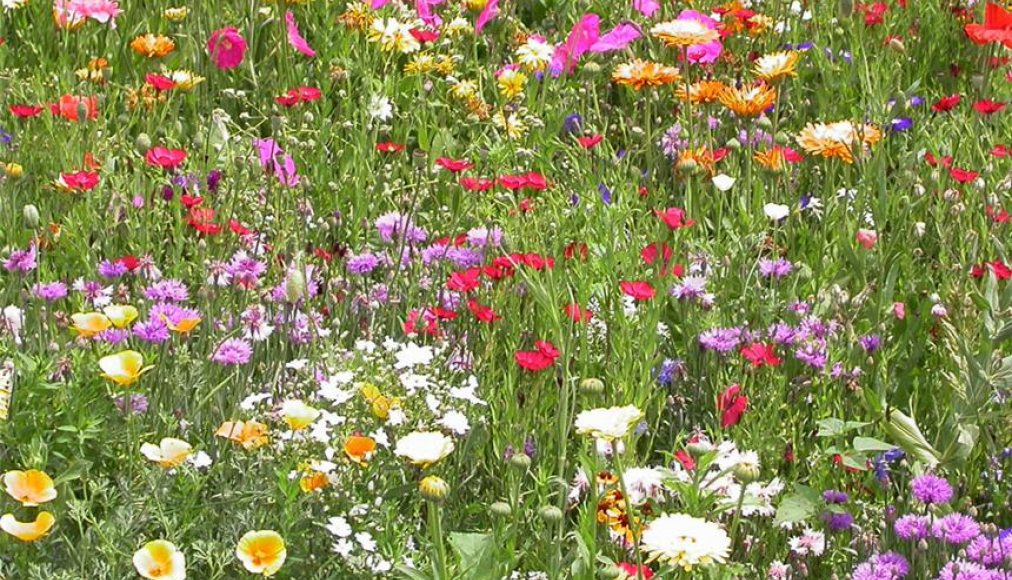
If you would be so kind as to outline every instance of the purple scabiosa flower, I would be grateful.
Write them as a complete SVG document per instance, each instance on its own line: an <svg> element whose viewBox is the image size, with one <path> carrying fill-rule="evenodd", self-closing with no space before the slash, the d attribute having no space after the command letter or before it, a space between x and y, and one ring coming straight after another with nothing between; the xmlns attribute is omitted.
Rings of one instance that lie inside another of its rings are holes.
<svg viewBox="0 0 1012 580"><path fill-rule="evenodd" d="M156 319L136 323L132 328L133 335L141 341L154 344L158 344L167 341L170 337L170 332L167 326L163 321Z"/></svg>
<svg viewBox="0 0 1012 580"><path fill-rule="evenodd" d="M731 328L716 328L707 330L701 333L699 337L699 344L705 350L710 350L724 354L735 350L738 346L740 342L742 332L740 328L733 327Z"/></svg>
<svg viewBox="0 0 1012 580"><path fill-rule="evenodd" d="M267 265L253 257L249 256L246 252L240 250L235 253L226 266L226 272L234 284L247 289L257 287L260 281L260 277L267 271Z"/></svg>
<svg viewBox="0 0 1012 580"><path fill-rule="evenodd" d="M901 539L909 541L917 541L925 538L929 535L931 524L930 517L912 514L908 514L897 519L894 525L894 530Z"/></svg>
<svg viewBox="0 0 1012 580"><path fill-rule="evenodd" d="M866 561L858 565L852 573L852 580L900 580L908 575L910 567L908 561L901 555L895 552L888 552L874 555Z"/></svg>
<svg viewBox="0 0 1012 580"><path fill-rule="evenodd" d="M169 279L159 281L144 289L143 293L146 298L153 301L168 302L185 302L189 297L188 290L184 283L178 280Z"/></svg>
<svg viewBox="0 0 1012 580"><path fill-rule="evenodd" d="M959 513L952 513L937 520L932 527L932 535L937 538L943 540L947 543L957 545L966 543L980 535L980 526L972 517Z"/></svg>
<svg viewBox="0 0 1012 580"><path fill-rule="evenodd" d="M922 97L918 96L912 96L908 101L908 105L911 107L919 107L924 105L925 101Z"/></svg>
<svg viewBox="0 0 1012 580"><path fill-rule="evenodd" d="M782 322L771 325L767 330L767 333L773 341L782 346L792 344L797 334L796 330L790 325Z"/></svg>
<svg viewBox="0 0 1012 580"><path fill-rule="evenodd" d="M921 503L930 505L947 504L953 497L953 489L946 479L929 473L914 478L911 485L914 498Z"/></svg>
<svg viewBox="0 0 1012 580"><path fill-rule="evenodd" d="M16 272L24 274L32 271L36 269L38 265L37 260L37 247L33 242L27 250L13 250L4 263L4 268L9 272Z"/></svg>
<svg viewBox="0 0 1012 580"><path fill-rule="evenodd" d="M426 232L413 224L408 216L403 216L397 212L391 212L381 216L375 221L375 225L382 240L386 243L392 243L396 237L403 236L408 243L417 243L424 242L427 237Z"/></svg>
<svg viewBox="0 0 1012 580"><path fill-rule="evenodd" d="M68 293L67 285L58 281L47 283L37 283L33 285L32 290L33 295L48 302L53 302L66 297Z"/></svg>
<svg viewBox="0 0 1012 580"><path fill-rule="evenodd" d="M141 414L145 413L148 407L148 400L145 395L136 393L128 396L124 395L117 396L113 401L120 412L126 413L128 409L132 414Z"/></svg>
<svg viewBox="0 0 1012 580"><path fill-rule="evenodd" d="M569 135L579 135L582 131L582 116L577 113L569 114L564 120L563 127L564 134Z"/></svg>
<svg viewBox="0 0 1012 580"><path fill-rule="evenodd" d="M758 267L760 275L767 278L782 278L788 275L793 269L793 264L788 260L781 258L774 260L763 258L759 260Z"/></svg>
<svg viewBox="0 0 1012 580"><path fill-rule="evenodd" d="M346 268L349 273L355 275L367 275L374 271L380 264L380 258L371 253L367 252L361 254L349 257L346 262Z"/></svg>
<svg viewBox="0 0 1012 580"><path fill-rule="evenodd" d="M827 511L822 513L821 518L830 532L841 532L849 530L852 527L854 520L853 516L847 512L834 513L834 512Z"/></svg>
<svg viewBox="0 0 1012 580"><path fill-rule="evenodd" d="M877 351L881 345L881 338L877 335L866 335L859 338L859 343L866 353L871 354Z"/></svg>
<svg viewBox="0 0 1012 580"><path fill-rule="evenodd" d="M890 120L889 129L894 132L905 132L909 130L913 127L913 119L906 117L901 117Z"/></svg>
<svg viewBox="0 0 1012 580"><path fill-rule="evenodd" d="M849 499L848 494L844 492L835 490L828 490L823 492L822 497L825 502L831 504L845 504Z"/></svg>
<svg viewBox="0 0 1012 580"><path fill-rule="evenodd" d="M219 344L212 356L211 360L219 364L227 366L240 365L247 364L250 360L252 355L253 349L251 344L245 340L236 338L226 340Z"/></svg>
<svg viewBox="0 0 1012 580"><path fill-rule="evenodd" d="M121 277L129 271L126 265L120 262L114 262L107 260L102 260L97 267L98 274L102 277L108 279L113 279Z"/></svg>

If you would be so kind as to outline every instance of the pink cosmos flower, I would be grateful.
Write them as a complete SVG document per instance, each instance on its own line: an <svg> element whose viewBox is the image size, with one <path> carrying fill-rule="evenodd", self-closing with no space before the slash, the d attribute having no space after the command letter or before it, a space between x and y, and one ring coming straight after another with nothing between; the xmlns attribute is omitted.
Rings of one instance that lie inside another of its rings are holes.
<svg viewBox="0 0 1012 580"><path fill-rule="evenodd" d="M247 48L247 43L234 26L214 31L208 41L207 48L216 66L222 70L230 70L238 67L243 61Z"/></svg>
<svg viewBox="0 0 1012 580"><path fill-rule="evenodd" d="M293 11L288 10L285 17L286 22L288 41L294 48L304 55L311 58L316 56L316 51L310 47L308 43L301 35L296 22Z"/></svg>
<svg viewBox="0 0 1012 580"><path fill-rule="evenodd" d="M687 51L687 56L690 63L701 64L709 64L715 62L722 52L722 42L718 39L708 43L690 46ZM689 19L698 21L711 30L717 29L717 21L704 14L694 10L685 9L678 16L679 20Z"/></svg>

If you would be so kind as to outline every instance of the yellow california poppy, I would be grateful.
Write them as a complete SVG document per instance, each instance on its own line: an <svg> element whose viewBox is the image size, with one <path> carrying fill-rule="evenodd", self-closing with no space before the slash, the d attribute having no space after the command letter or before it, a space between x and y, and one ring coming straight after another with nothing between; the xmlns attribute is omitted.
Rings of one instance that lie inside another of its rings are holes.
<svg viewBox="0 0 1012 580"><path fill-rule="evenodd" d="M47 535L55 523L55 517L49 512L43 511L38 514L33 522L20 522L11 514L6 514L0 517L0 529L9 534L24 542L33 542Z"/></svg>
<svg viewBox="0 0 1012 580"><path fill-rule="evenodd" d="M128 305L111 305L103 309L103 312L115 327L120 329L128 327L139 315L138 311L135 307Z"/></svg>
<svg viewBox="0 0 1012 580"><path fill-rule="evenodd" d="M304 429L314 422L320 416L321 411L306 404L302 400L292 399L284 402L281 407L281 418L288 424L290 428L296 431Z"/></svg>
<svg viewBox="0 0 1012 580"><path fill-rule="evenodd" d="M177 549L175 545L165 540L156 540L147 543L140 549L135 552L132 560L135 568L139 575L147 579L184 580L186 576L186 570L185 555Z"/></svg>
<svg viewBox="0 0 1012 580"><path fill-rule="evenodd" d="M269 442L269 438L267 434L268 428L265 424L255 421L224 421L214 435L226 438L236 443L241 445L248 450L259 448Z"/></svg>
<svg viewBox="0 0 1012 580"><path fill-rule="evenodd" d="M110 328L113 324L105 314L95 312L89 313L74 313L71 318L73 324L72 328L81 336L85 338L90 338Z"/></svg>
<svg viewBox="0 0 1012 580"><path fill-rule="evenodd" d="M102 371L102 376L122 386L128 386L137 382L142 374L153 368L153 366L144 366L144 359L142 354L136 351L128 350L106 356L99 360L99 366Z"/></svg>
<svg viewBox="0 0 1012 580"><path fill-rule="evenodd" d="M157 446L150 443L143 443L140 449L141 453L148 459L159 464L163 468L169 469L177 466L184 462L193 452L192 446L185 441L174 438L163 438Z"/></svg>
<svg viewBox="0 0 1012 580"><path fill-rule="evenodd" d="M345 455L352 461L361 465L366 463L371 459L375 452L376 448L376 441L370 437L358 435L353 435L346 438L343 448Z"/></svg>
<svg viewBox="0 0 1012 580"><path fill-rule="evenodd" d="M44 472L36 469L31 469L26 471L14 470L5 473L3 477L7 493L13 498L27 507L33 507L50 501L58 497L52 478Z"/></svg>
<svg viewBox="0 0 1012 580"><path fill-rule="evenodd" d="M282 567L287 555L284 539L276 532L272 530L249 531L239 540L236 550L236 556L242 563L246 570L255 574L259 574L267 577L272 576Z"/></svg>

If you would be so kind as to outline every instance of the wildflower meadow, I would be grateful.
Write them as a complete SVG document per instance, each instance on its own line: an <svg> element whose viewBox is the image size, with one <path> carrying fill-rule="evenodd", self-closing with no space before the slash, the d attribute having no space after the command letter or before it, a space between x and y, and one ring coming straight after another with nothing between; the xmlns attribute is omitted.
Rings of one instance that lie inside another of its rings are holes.
<svg viewBox="0 0 1012 580"><path fill-rule="evenodd" d="M709 579L1012 580L1012 144L1012 2L952 0L0 0L0 580L194 579L627 580Z"/></svg>

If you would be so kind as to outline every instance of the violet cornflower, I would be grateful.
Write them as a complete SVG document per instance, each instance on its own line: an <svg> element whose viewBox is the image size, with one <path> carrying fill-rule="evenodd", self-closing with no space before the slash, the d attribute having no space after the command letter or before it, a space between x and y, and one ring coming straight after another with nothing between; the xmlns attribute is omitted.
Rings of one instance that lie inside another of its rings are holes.
<svg viewBox="0 0 1012 580"><path fill-rule="evenodd" d="M953 489L946 479L929 473L916 477L912 482L912 491L915 499L924 504L947 504L953 497Z"/></svg>
<svg viewBox="0 0 1012 580"><path fill-rule="evenodd" d="M251 358L253 350L252 345L245 340L236 338L226 340L219 345L210 359L219 364L227 366L242 365L248 363Z"/></svg>
<svg viewBox="0 0 1012 580"><path fill-rule="evenodd" d="M25 274L36 269L38 265L37 260L37 247L33 242L27 250L13 250L4 263L4 268L9 272L16 272Z"/></svg>

